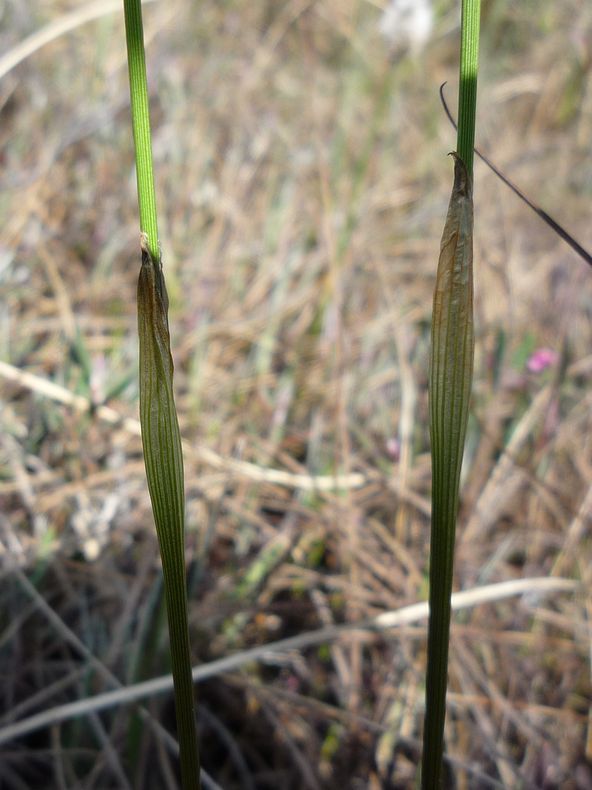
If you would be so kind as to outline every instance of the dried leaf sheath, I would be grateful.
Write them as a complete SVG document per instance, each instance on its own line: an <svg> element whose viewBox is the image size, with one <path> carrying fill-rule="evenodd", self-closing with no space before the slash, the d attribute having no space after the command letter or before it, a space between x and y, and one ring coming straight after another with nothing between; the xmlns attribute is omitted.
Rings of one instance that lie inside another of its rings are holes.
<svg viewBox="0 0 592 790"><path fill-rule="evenodd" d="M426 695L431 714L425 725L423 787L439 787L445 711L449 628L455 530L458 505L458 494L471 387L474 344L473 319L473 208L471 179L462 160L454 153L455 163L454 182L441 244L433 307L432 344L429 381L432 466L433 470L430 587L430 621L428 639L428 662Z"/></svg>
<svg viewBox="0 0 592 790"><path fill-rule="evenodd" d="M454 182L441 244L434 297L430 370L430 407L432 451L435 489L440 490L444 482L459 481L466 428L473 366L474 335L473 330L473 212L472 185L464 164L457 155L453 154L455 161ZM450 504L455 513L456 500Z"/></svg>
<svg viewBox="0 0 592 790"><path fill-rule="evenodd" d="M182 537L184 518L184 497L183 464L180 435L177 419L172 385L174 368L170 348L170 339L168 321L168 298L161 264L153 260L149 252L143 249L138 286L138 322L140 353L140 415L149 489L153 505L159 540L166 524L167 532L172 529Z"/></svg>
<svg viewBox="0 0 592 790"><path fill-rule="evenodd" d="M168 299L161 263L154 260L147 250L143 248L138 287L138 326L140 355L140 417L146 472L162 559L175 689L177 724L182 756L181 767L184 788L199 787L199 763L194 722L195 713L187 621L187 607L184 550L184 485L182 448L173 392L173 370L168 321ZM183 755L190 755L189 760L183 761Z"/></svg>

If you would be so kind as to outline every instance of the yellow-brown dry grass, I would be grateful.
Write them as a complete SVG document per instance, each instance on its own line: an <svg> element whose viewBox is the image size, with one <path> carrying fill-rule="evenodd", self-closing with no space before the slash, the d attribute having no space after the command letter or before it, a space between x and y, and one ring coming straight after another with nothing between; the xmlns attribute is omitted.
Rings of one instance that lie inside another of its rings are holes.
<svg viewBox="0 0 592 790"><path fill-rule="evenodd" d="M430 477L426 387L430 313L439 242L450 185L454 136L439 106L438 85L448 79L452 104L457 64L456 11L441 7L434 38L421 55L391 54L376 32L378 10L363 0L294 0L257 2L152 3L145 11L161 241L169 292L178 407L186 451L191 625L195 664L325 624L353 622L426 598ZM122 17L113 13L68 32L34 53L0 80L0 301L2 379L0 421L0 531L2 562L0 661L2 723L108 688L27 594L14 569L24 571L56 613L125 685L167 671L156 545L137 433L135 286L140 262ZM456 565L456 589L512 578L558 575L583 582L577 593L527 597L477 607L454 618L446 744L456 787L585 788L592 787L590 696L591 335L592 273L479 162L476 166L476 375L465 465ZM199 686L204 766L223 788L412 788L422 731L426 629L417 625L384 636L352 634L322 647L284 654ZM518 4L484 3L478 141L491 158L589 248L592 192L592 11L580 0ZM1 787L175 787L174 769L160 740L127 708L61 724L1 747ZM77 4L6 2L0 40L4 51ZM542 346L556 350L559 362L539 375L527 370L528 357ZM172 710L158 697L148 708L169 727Z"/></svg>

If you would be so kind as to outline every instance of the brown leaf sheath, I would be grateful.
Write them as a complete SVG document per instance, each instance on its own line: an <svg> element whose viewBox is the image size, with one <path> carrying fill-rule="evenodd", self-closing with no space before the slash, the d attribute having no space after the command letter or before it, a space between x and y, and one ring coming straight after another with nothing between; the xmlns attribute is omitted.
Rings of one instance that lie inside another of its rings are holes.
<svg viewBox="0 0 592 790"><path fill-rule="evenodd" d="M441 243L434 298L432 328L432 346L430 364L430 427L433 477L432 484L432 513L430 559L430 620L428 634L428 663L426 685L427 716L424 729L422 789L441 787L442 750L445 714L450 616L455 531L458 505L458 494L471 387L474 344L473 316L473 208L471 180L462 159L453 153L455 164L454 182Z"/></svg>
<svg viewBox="0 0 592 790"><path fill-rule="evenodd" d="M161 263L153 259L147 250L143 248L137 295L140 360L140 417L146 473L161 554L170 637L171 656L175 689L177 728L181 751L182 787L186 790L200 788L200 770L195 725L195 709L187 618L187 605L184 548L184 513L185 505L182 448L173 391L173 369L168 320L168 299Z"/></svg>
<svg viewBox="0 0 592 790"><path fill-rule="evenodd" d="M184 494L182 450L173 392L173 363L170 347L170 338L168 320L168 296L160 262L154 261L148 251L142 249L142 263L138 284L138 324L140 355L140 416L149 489L154 508L157 530L160 534L166 523L170 531L172 520L177 530L182 534L184 519Z"/></svg>
<svg viewBox="0 0 592 790"><path fill-rule="evenodd" d="M454 182L441 243L433 306L432 345L430 368L430 402L434 485L440 492L442 484L455 482L458 488L466 428L472 376L474 343L473 318L473 213L472 184L463 162L456 154L452 154L455 161Z"/></svg>

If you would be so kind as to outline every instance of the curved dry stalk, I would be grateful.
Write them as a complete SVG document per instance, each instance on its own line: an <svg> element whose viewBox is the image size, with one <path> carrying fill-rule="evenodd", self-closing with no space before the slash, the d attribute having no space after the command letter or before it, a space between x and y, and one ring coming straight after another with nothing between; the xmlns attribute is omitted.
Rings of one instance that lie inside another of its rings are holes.
<svg viewBox="0 0 592 790"><path fill-rule="evenodd" d="M64 15L31 34L4 54L0 59L0 80L14 68L44 46L86 23L107 15L121 11L121 0L98 0ZM153 2L156 0L141 0L144 4Z"/></svg>
<svg viewBox="0 0 592 790"><path fill-rule="evenodd" d="M245 666L251 662L264 660L266 655L315 646L337 639L356 630L360 631L381 632L424 620L429 614L428 602L420 602L389 612L385 612L372 619L356 623L326 627L259 646L195 667L192 672L193 682L199 682ZM53 708L0 728L0 745L48 726L94 712L108 709L171 691L173 684L172 674ZM580 586L573 580L554 577L536 577L496 583L454 593L451 597L451 608L456 611L521 595L541 596L555 592L573 592Z"/></svg>

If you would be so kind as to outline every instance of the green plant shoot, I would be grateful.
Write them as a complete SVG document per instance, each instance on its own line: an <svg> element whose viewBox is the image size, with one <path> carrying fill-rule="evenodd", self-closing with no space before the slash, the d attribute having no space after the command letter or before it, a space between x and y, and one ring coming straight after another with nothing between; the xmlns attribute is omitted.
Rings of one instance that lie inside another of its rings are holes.
<svg viewBox="0 0 592 790"><path fill-rule="evenodd" d="M469 407L473 367L474 336L473 323L473 216L472 171L475 127L480 5L479 0L462 0L459 112L457 151L454 155L454 182L441 243L433 307L429 386L432 469L432 501L430 563L430 614L428 634L428 658L426 684L426 715L424 729L422 769L422 789L437 790L441 787L445 714L454 547L461 470Z"/></svg>
<svg viewBox="0 0 592 790"><path fill-rule="evenodd" d="M142 234L142 260L137 292L138 310L140 419L146 473L161 555L168 620L177 725L180 753L182 787L186 790L197 790L200 786L200 770L196 731L195 710L187 616L187 601L184 550L184 478L181 440L173 392L173 369L168 320L168 301L159 248L153 173L143 30L140 0L124 0L131 101L137 171L140 223Z"/></svg>

